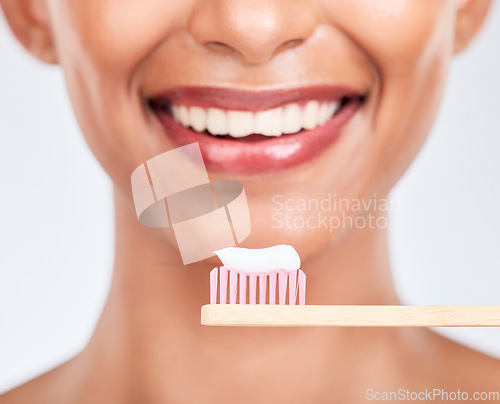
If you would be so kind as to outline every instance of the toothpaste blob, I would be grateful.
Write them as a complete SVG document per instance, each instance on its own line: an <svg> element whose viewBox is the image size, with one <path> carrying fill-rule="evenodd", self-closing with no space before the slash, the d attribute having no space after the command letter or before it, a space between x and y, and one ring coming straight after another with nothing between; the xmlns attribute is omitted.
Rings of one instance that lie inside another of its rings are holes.
<svg viewBox="0 0 500 404"><path fill-rule="evenodd" d="M265 248L259 249L252 249L236 247L230 247L215 251L214 252L226 267L233 268L237 270L252 273L260 273L280 270L285 269L287 272L299 270L301 264L299 255L293 247L285 244Z"/></svg>

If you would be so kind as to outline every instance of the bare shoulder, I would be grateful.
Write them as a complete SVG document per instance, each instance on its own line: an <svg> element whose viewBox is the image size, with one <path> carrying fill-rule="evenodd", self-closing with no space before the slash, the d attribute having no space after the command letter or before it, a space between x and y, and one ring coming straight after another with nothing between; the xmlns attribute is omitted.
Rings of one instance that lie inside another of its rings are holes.
<svg viewBox="0 0 500 404"><path fill-rule="evenodd" d="M436 354L436 358L440 358L435 363L436 370L446 384L460 388L465 391L474 392L496 392L500 394L500 360L459 343L433 332L437 351L441 352Z"/></svg>
<svg viewBox="0 0 500 404"><path fill-rule="evenodd" d="M68 397L66 393L72 388L73 383L71 383L72 375L72 364L74 359L67 362L17 387L0 395L0 404L55 404L67 402L64 398Z"/></svg>

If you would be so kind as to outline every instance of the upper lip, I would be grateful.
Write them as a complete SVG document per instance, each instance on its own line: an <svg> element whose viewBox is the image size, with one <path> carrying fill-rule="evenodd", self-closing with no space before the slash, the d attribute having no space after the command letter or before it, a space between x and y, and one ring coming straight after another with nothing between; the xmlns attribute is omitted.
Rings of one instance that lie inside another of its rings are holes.
<svg viewBox="0 0 500 404"><path fill-rule="evenodd" d="M363 97L364 92L347 87L323 85L319 86L300 87L285 89L246 90L222 87L195 86L173 87L162 91L149 98L153 104L160 104L171 103L208 108L216 108L230 110L255 111L272 109L290 103L299 103L311 100L324 101L332 101L350 97Z"/></svg>

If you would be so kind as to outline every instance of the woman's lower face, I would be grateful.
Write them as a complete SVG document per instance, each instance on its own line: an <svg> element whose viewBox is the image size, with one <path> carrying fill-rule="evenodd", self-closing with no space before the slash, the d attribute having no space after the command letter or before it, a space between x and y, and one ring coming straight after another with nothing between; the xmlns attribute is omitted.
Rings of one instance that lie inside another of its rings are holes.
<svg viewBox="0 0 500 404"><path fill-rule="evenodd" d="M255 248L284 242L294 245L304 259L314 256L343 232L346 216L366 215L367 212L349 212L346 203L322 213L330 218L327 226L310 219L320 202L326 199L357 201L384 197L412 161L425 139L436 113L454 43L456 4L455 0L387 0L381 1L313 0L224 0L146 1L90 0L83 1L47 0L58 57L64 71L75 112L88 143L117 188L127 195L133 207L129 176L135 168L152 157L182 145L199 142L211 179L236 179L244 184L250 209L253 232L244 245ZM309 203L301 210L300 201Z"/></svg>

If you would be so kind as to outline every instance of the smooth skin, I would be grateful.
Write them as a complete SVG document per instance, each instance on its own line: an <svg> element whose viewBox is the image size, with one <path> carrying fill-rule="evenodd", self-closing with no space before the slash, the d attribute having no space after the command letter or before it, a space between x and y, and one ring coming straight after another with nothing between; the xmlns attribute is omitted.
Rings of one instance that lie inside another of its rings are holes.
<svg viewBox="0 0 500 404"><path fill-rule="evenodd" d="M114 183L116 218L116 258L110 296L89 344L79 355L53 370L1 396L0 403L94 404L99 403L364 403L366 389L386 391L402 388L418 391L437 388L453 391L500 391L500 362L442 337L427 329L379 328L322 328L276 329L201 328L200 307L208 301L208 273L217 261L206 261L188 268L183 267L171 233L141 226L136 219L130 187L130 175L134 168L173 146L147 104L148 97L172 85L210 85L255 90L322 84L345 85L363 89L367 98L342 135L321 157L300 166L269 175L233 177L210 173L211 178L232 178L244 183L252 217L252 233L243 247L262 247L280 243L293 244L300 253L308 279L307 299L309 304L399 304L391 279L386 228L302 229L271 228L274 196L320 199L331 193L351 200L386 196L408 167L424 142L437 112L451 58L467 47L485 20L491 0L117 0L0 0L1 6L15 36L27 50L43 62L61 65L76 115L87 142ZM312 212L291 212L292 217L306 217ZM336 211L331 215L368 214ZM370 212L383 218L387 212Z"/></svg>

